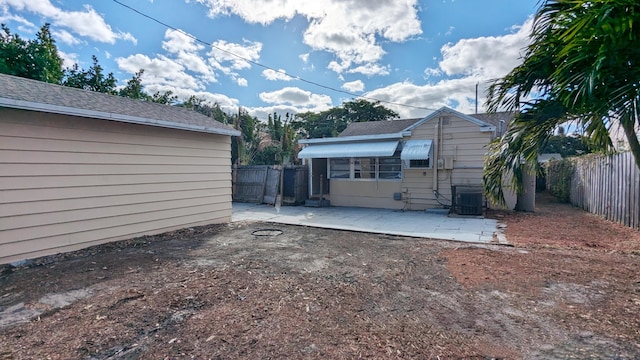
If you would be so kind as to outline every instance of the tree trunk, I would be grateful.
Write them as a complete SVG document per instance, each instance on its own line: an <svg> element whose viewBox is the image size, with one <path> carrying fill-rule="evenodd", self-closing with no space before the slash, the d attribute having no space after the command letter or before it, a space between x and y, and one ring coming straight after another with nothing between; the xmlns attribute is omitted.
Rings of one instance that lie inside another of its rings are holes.
<svg viewBox="0 0 640 360"><path fill-rule="evenodd" d="M517 200L515 208L516 211L535 212L535 198L536 178L536 174L535 167L531 165L525 165L522 175L522 190L518 192L517 196Z"/></svg>
<svg viewBox="0 0 640 360"><path fill-rule="evenodd" d="M638 117L636 112L635 116L631 117L625 121L620 121L629 144L630 151L633 155L635 160L636 165L640 170L640 142L636 133L636 126L640 124L635 121Z"/></svg>

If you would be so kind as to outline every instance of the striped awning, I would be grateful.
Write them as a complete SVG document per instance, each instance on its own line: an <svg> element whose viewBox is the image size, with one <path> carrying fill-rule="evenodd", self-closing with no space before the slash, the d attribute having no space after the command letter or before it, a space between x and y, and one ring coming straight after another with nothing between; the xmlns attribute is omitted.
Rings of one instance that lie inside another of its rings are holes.
<svg viewBox="0 0 640 360"><path fill-rule="evenodd" d="M399 141L384 141L382 142L368 142L346 143L320 144L307 146L298 153L298 158L302 159L309 158L332 158L355 157L387 157L393 155L397 148Z"/></svg>

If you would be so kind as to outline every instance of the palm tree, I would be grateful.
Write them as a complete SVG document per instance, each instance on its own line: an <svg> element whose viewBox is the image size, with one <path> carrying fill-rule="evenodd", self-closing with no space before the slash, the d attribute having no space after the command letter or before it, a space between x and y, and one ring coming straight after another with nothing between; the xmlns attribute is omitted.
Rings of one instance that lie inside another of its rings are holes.
<svg viewBox="0 0 640 360"><path fill-rule="evenodd" d="M514 174L512 184L518 191L521 187L522 173L526 167L535 166L537 155L557 126L570 121L590 139L592 145L601 150L611 150L612 144L608 130L612 123L619 123L623 128L638 167L640 168L640 144L636 130L639 125L640 79L640 4L637 0L545 0L537 11L531 35L531 42L527 49L522 63L503 78L494 81L489 88L487 106L491 112L500 109L521 110L509 125L506 134L491 144L484 172L485 187L490 198L499 203L504 203L502 192L503 173L510 171Z"/></svg>

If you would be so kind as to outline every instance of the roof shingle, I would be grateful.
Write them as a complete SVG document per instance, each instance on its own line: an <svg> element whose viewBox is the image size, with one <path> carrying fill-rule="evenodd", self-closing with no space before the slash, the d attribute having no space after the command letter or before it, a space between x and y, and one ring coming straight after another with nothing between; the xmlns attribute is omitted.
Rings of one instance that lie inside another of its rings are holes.
<svg viewBox="0 0 640 360"><path fill-rule="evenodd" d="M358 122L352 123L343 131L337 137L355 136L388 134L399 133L421 120L421 118L416 118L414 119L405 119L382 121Z"/></svg>
<svg viewBox="0 0 640 360"><path fill-rule="evenodd" d="M499 130L502 129L502 133L506 130L507 126L511 120L517 114L512 111L502 111L500 112L491 113L473 114L468 114L472 117L490 124L494 126ZM497 135L502 135L501 133Z"/></svg>
<svg viewBox="0 0 640 360"><path fill-rule="evenodd" d="M425 118L416 118L414 119L403 119L384 121L358 122L352 123L342 132L337 137L359 136L378 135L399 133L415 124ZM504 120L504 124L508 124L515 114L512 112L499 112L495 113L472 114L466 116L468 116L481 121L489 125L500 127L500 122Z"/></svg>
<svg viewBox="0 0 640 360"><path fill-rule="evenodd" d="M227 125L194 111L182 107L166 105L84 90L22 78L4 74L0 74L0 106L20 108L26 108L24 104L38 104L37 108L46 111L56 113L75 114L80 116L97 118L194 131L224 134L229 135L239 135L238 131Z"/></svg>

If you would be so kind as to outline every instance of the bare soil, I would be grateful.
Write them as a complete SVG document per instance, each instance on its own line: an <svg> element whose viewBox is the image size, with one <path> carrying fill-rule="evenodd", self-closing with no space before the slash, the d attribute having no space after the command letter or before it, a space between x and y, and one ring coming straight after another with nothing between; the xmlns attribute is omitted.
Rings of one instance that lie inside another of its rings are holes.
<svg viewBox="0 0 640 360"><path fill-rule="evenodd" d="M39 259L18 268L6 268L0 276L0 359L158 359L162 358L235 359L298 358L302 359L405 358L436 359L464 358L481 359L640 359L640 232L606 221L565 204L560 204L544 194L538 199L538 211L532 214L493 212L487 215L505 223L507 240L515 246L480 245L260 223L239 223L190 229L149 237L144 237Z"/></svg>

